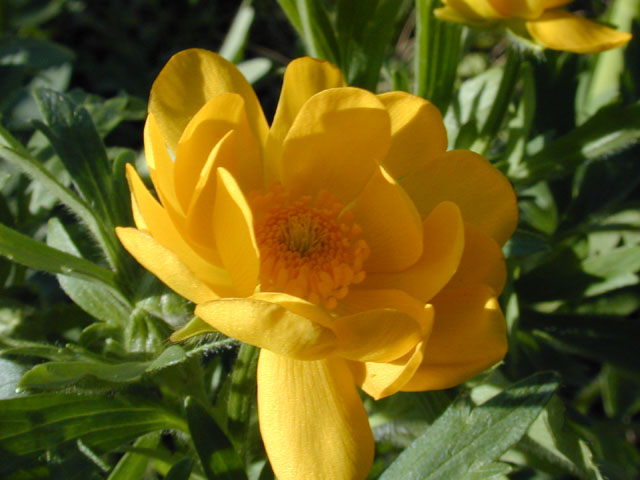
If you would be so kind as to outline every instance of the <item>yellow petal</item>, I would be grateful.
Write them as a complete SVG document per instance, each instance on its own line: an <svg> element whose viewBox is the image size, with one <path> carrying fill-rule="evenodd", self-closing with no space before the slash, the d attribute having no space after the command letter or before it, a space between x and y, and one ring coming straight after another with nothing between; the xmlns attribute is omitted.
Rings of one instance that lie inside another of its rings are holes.
<svg viewBox="0 0 640 480"><path fill-rule="evenodd" d="M385 93L377 96L387 109L391 119L391 147L382 164L389 173L396 179L401 178L409 173L418 169L444 153L447 147L447 135L442 116L438 109L432 104L426 100L404 92L397 91Z"/></svg>
<svg viewBox="0 0 640 480"><path fill-rule="evenodd" d="M186 230L192 240L202 245L215 245L213 225L213 206L215 202L217 182L216 169L220 167L230 170L234 165L237 149L237 136L235 130L230 130L218 143L211 152L200 173L200 177L192 192L186 220Z"/></svg>
<svg viewBox="0 0 640 480"><path fill-rule="evenodd" d="M440 20L445 21L466 24L480 27L490 25L493 20L484 19L474 14L470 16L465 15L459 11L445 5L445 6L434 9L434 16Z"/></svg>
<svg viewBox="0 0 640 480"><path fill-rule="evenodd" d="M260 354L257 371L259 420L261 433L269 459L275 474L279 480L362 480L366 478L372 463L374 451L374 442L367 415L354 384L353 378L344 362L334 357L317 361L298 361L263 350Z"/></svg>
<svg viewBox="0 0 640 480"><path fill-rule="evenodd" d="M465 242L463 254L457 271L445 288L457 288L464 285L477 284L482 284L490 286L497 296L501 293L506 281L506 265L499 244L472 225L467 223L465 227Z"/></svg>
<svg viewBox="0 0 640 480"><path fill-rule="evenodd" d="M186 127L180 139L177 149L175 167L175 190L185 212L188 208L196 185L201 177L201 173L213 149L230 130L234 130L238 143L242 148L234 152L233 165L224 165L233 175L236 180L247 192L260 187L262 183L259 145L250 128L245 110L245 102L239 94L226 93L216 96L207 102L197 113Z"/></svg>
<svg viewBox="0 0 640 480"><path fill-rule="evenodd" d="M167 150L164 140L161 135L157 122L152 114L149 114L145 123L144 132L144 147L146 160L155 189L164 207L168 209L173 209L177 215L185 215L175 193L174 174L174 164Z"/></svg>
<svg viewBox="0 0 640 480"><path fill-rule="evenodd" d="M170 250L163 246L148 234L132 228L117 227L116 232L119 239L127 251L146 269L150 271L175 292L196 303L209 301L218 297L205 283L198 279L190 269Z"/></svg>
<svg viewBox="0 0 640 480"><path fill-rule="evenodd" d="M214 52L200 49L189 49L178 53L171 58L159 74L152 86L149 102L149 112L153 114L168 148L175 153L177 145L182 133L193 116L212 98L223 93L238 93L244 98L250 123L255 135L264 143L268 132L268 126L259 102L251 86L235 66Z"/></svg>
<svg viewBox="0 0 640 480"><path fill-rule="evenodd" d="M454 274L458 267L464 246L464 227L459 208L451 202L441 202L423 222L424 247L422 256L414 265L402 272L368 274L362 284L362 288L369 289L399 289L426 303L444 287Z"/></svg>
<svg viewBox="0 0 640 480"><path fill-rule="evenodd" d="M420 258L423 248L423 235L420 215L405 191L382 168L378 167L361 193L351 207L354 214L355 221L362 229L362 239L366 241L371 250L369 258L365 261L365 269L372 272L397 271L405 269L414 263Z"/></svg>
<svg viewBox="0 0 640 480"><path fill-rule="evenodd" d="M446 6L456 11L460 15L471 20L477 20L481 19L492 20L500 19L504 17L496 8L491 0L446 0Z"/></svg>
<svg viewBox="0 0 640 480"><path fill-rule="evenodd" d="M300 110L284 142L280 170L283 185L295 195L313 195L323 189L333 194L343 203L349 203L364 187L376 168L376 164L385 156L390 144L390 121L386 110L376 96L367 91L355 88L335 88L320 92L309 99Z"/></svg>
<svg viewBox="0 0 640 480"><path fill-rule="evenodd" d="M251 211L238 185L228 171L223 168L216 169L217 177L217 183L213 216L215 242L223 264L230 276L237 290L239 296L243 297L251 295L258 284L259 262L259 253L253 229L253 219Z"/></svg>
<svg viewBox="0 0 640 480"><path fill-rule="evenodd" d="M335 349L336 338L333 332L308 318L278 304L253 298L223 298L196 305L195 314L207 323L229 337L287 356L305 360L324 358Z"/></svg>
<svg viewBox="0 0 640 480"><path fill-rule="evenodd" d="M423 358L423 343L421 342L414 347L411 351L401 358L389 363L377 363L371 362L350 364L352 370L359 386L368 394L376 400L389 396L401 390L405 385L414 375L421 363Z"/></svg>
<svg viewBox="0 0 640 480"><path fill-rule="evenodd" d="M182 263L197 277L215 291L219 296L225 296L233 293L233 289L229 275L221 268L219 262L212 262L199 255L183 238L172 222L166 211L155 199L147 189L134 168L128 163L126 170L130 188L135 200L134 212L138 212L144 223L146 232L150 233L158 243L175 253ZM139 221L135 222L140 228Z"/></svg>
<svg viewBox="0 0 640 480"><path fill-rule="evenodd" d="M423 216L427 215L436 205L443 201L451 201L457 204L461 211L464 221L473 224L486 234L493 238L502 246L513 232L517 224L518 213L515 192L506 177L483 157L473 152L464 150L455 150L446 153L420 170L402 179L400 183L409 194Z"/></svg>
<svg viewBox="0 0 640 480"><path fill-rule="evenodd" d="M320 325L328 328L332 331L334 319L322 308L298 297L279 292L256 292L251 298L268 302L275 303L283 307L292 312Z"/></svg>
<svg viewBox="0 0 640 480"><path fill-rule="evenodd" d="M371 290L352 288L346 297L339 302L336 312L345 316L374 309L388 308L400 311L405 313L414 319L420 325L422 336L428 336L432 328L433 316L433 311L431 306L411 296L404 291L392 289L376 290Z"/></svg>
<svg viewBox="0 0 640 480"><path fill-rule="evenodd" d="M492 289L482 285L473 285L455 289L446 289L432 301L435 311L435 319L433 329L426 345L423 362L411 380L404 386L402 390L415 391L450 388L472 377L501 360L507 352L507 338L506 323Z"/></svg>
<svg viewBox="0 0 640 480"><path fill-rule="evenodd" d="M337 355L351 360L364 361L386 362L394 360L404 355L416 345L422 338L421 325L412 317L404 312L388 308L384 309L373 309L347 316L335 318L333 328L338 339Z"/></svg>
<svg viewBox="0 0 640 480"><path fill-rule="evenodd" d="M526 22L526 27L532 37L539 43L548 48L578 53L594 53L619 47L627 44L633 35L626 32L621 32L560 9L553 9L547 11L537 19Z"/></svg>
<svg viewBox="0 0 640 480"><path fill-rule="evenodd" d="M314 59L304 56L289 63L285 71L281 93L267 143L265 165L266 175L268 182L279 180L278 166L282 148L282 144L299 111L307 100L318 92L331 88L336 88L344 86L341 71L328 62Z"/></svg>
<svg viewBox="0 0 640 480"><path fill-rule="evenodd" d="M500 12L501 15L507 18L513 17L522 18L535 18L541 15L545 7L545 0L490 0L495 9Z"/></svg>

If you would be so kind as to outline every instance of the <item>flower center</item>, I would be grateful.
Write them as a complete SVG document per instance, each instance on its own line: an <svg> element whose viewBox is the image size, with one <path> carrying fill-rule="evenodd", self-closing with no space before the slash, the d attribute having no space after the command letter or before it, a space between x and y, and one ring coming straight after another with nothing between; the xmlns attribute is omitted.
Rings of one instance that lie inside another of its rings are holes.
<svg viewBox="0 0 640 480"><path fill-rule="evenodd" d="M335 308L338 300L347 296L349 285L359 283L366 277L362 266L370 251L365 241L360 238L361 228L353 222L352 213L344 210L343 205L325 191L321 191L314 197L304 196L292 201L282 185L276 183L264 194L255 193L250 199L255 215L255 232L261 256L260 279L262 291L278 291L308 299L311 303L321 304L330 309Z"/></svg>

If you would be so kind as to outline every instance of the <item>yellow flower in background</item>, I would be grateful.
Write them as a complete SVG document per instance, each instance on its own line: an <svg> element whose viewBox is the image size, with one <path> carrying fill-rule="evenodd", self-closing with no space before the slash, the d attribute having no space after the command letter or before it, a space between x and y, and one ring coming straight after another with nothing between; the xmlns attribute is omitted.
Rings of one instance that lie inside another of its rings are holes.
<svg viewBox="0 0 640 480"><path fill-rule="evenodd" d="M631 34L618 31L569 12L558 7L571 3L572 0L442 0L445 6L434 11L437 17L443 20L482 26L500 22L519 36L528 35L537 43L546 48L577 53L594 53L623 46L632 38Z"/></svg>
<svg viewBox="0 0 640 480"><path fill-rule="evenodd" d="M345 87L339 70L327 63L304 57L288 65L276 114L270 128L253 89L234 66L213 52L195 49L178 53L166 65L152 86L145 132L145 156L159 201L148 191L132 166L128 170L136 228L118 228L117 233L124 246L139 262L175 291L196 303L195 313L221 333L261 348L257 373L260 428L271 464L278 479L365 479L373 460L374 441L356 385L376 399L400 392L450 388L500 361L506 353L506 326L496 298L503 289L506 275L501 248L517 224L516 198L508 180L483 157L469 151L446 151L447 138L440 112L427 101L400 91L378 95L356 88Z"/></svg>

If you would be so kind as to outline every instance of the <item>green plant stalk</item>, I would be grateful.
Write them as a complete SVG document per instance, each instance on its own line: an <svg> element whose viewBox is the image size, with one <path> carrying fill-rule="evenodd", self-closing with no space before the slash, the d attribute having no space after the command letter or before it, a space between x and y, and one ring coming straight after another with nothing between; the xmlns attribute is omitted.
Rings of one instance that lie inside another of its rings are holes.
<svg viewBox="0 0 640 480"><path fill-rule="evenodd" d="M477 139L470 149L485 155L491 144L491 143L504 123L508 112L510 103L514 93L516 85L520 77L520 69L522 62L522 54L514 49L510 47L507 52L503 74L495 100L479 135Z"/></svg>

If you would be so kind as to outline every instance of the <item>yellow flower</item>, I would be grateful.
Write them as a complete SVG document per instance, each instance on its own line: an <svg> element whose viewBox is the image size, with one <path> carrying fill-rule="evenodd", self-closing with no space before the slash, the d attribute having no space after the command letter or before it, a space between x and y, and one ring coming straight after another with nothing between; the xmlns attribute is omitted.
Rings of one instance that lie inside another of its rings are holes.
<svg viewBox="0 0 640 480"><path fill-rule="evenodd" d="M355 386L377 399L398 392L452 387L500 361L506 353L506 326L496 298L503 288L506 274L500 247L514 231L517 220L516 198L508 180L484 158L469 151L446 151L447 139L440 112L427 101L400 91L378 95L344 86L340 72L330 64L308 58L297 59L288 66L276 114L270 129L254 92L236 68L213 52L189 49L174 56L162 70L152 88L145 131L145 155L159 201L148 191L131 165L128 170L136 228L117 228L119 238L130 253L168 286L196 304L195 314L224 334L261 348L257 375L260 428L272 467L279 479L363 479L372 463L374 445L367 415Z"/></svg>
<svg viewBox="0 0 640 480"><path fill-rule="evenodd" d="M485 25L501 22L516 34L523 36L529 35L535 42L547 48L578 53L593 53L624 46L633 37L629 33L621 32L578 16L558 7L569 3L573 0L443 0L445 6L434 11L437 17L444 20L475 25Z"/></svg>

